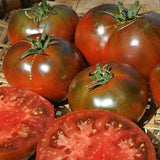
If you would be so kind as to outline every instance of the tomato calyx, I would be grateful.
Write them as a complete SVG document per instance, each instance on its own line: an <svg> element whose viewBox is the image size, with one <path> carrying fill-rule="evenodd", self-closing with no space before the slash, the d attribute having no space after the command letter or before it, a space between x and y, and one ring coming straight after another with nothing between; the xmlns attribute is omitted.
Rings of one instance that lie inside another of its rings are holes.
<svg viewBox="0 0 160 160"><path fill-rule="evenodd" d="M101 67L98 63L96 66L96 71L94 71L94 73L89 72L89 76L92 80L93 78L93 80L89 86L87 87L91 90L97 87L107 83L108 82L112 79L114 75L113 74L111 71L111 68L108 64L104 65L101 69Z"/></svg>
<svg viewBox="0 0 160 160"><path fill-rule="evenodd" d="M45 29L46 25L43 30L42 35L41 37L36 37L36 41L30 37L27 37L26 40L30 41L32 45L30 49L25 52L21 57L20 60L21 60L30 55L37 54L45 54L45 52L44 52L46 48L48 48L49 45L53 44L57 44L58 42L53 35L48 35L48 37L45 33Z"/></svg>
<svg viewBox="0 0 160 160"><path fill-rule="evenodd" d="M114 18L118 20L119 24L123 24L127 22L135 19L140 18L143 16L139 14L139 12L141 8L140 4L139 6L139 1L136 1L128 10L124 7L123 3L119 2L118 1L118 5L119 15L109 12L104 11L104 13L106 13L110 15Z"/></svg>
<svg viewBox="0 0 160 160"><path fill-rule="evenodd" d="M25 13L26 16L34 21L37 26L39 26L42 20L46 19L49 15L51 13L56 14L54 15L58 14L54 11L54 7L47 3L46 0L42 0L42 2L38 4L33 5L33 7L24 9ZM29 11L32 13L33 13L33 17L28 14L28 10Z"/></svg>

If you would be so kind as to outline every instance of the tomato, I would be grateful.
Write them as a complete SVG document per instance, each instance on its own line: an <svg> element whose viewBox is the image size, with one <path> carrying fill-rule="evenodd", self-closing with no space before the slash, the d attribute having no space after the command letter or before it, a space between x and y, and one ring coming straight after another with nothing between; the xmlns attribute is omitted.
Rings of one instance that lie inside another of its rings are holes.
<svg viewBox="0 0 160 160"><path fill-rule="evenodd" d="M3 64L3 69L5 77L8 82L11 86L28 88L46 97L52 101L60 101L66 99L69 85L75 74L81 70L84 66L84 62L79 50L77 50L75 46L69 42L52 36L46 36L44 40L42 38L42 43L39 47L37 42L32 43L28 40L23 40L12 46L8 51L4 57ZM44 37L40 35L33 35L31 41L37 37ZM24 56L27 50L33 52L27 56ZM46 44L50 38L49 44ZM33 50L33 46L35 47Z"/></svg>
<svg viewBox="0 0 160 160"><path fill-rule="evenodd" d="M96 110L81 110L83 111L78 111L67 114L53 121L48 127L38 143L37 147L37 151L36 160L49 160L53 159L60 160L123 160L156 160L155 153L153 146L149 138L136 124L129 120L117 114L106 111Z"/></svg>
<svg viewBox="0 0 160 160"><path fill-rule="evenodd" d="M79 20L79 18L75 11L70 8L70 7L63 5L56 5L50 6L47 2L46 4L46 0L42 0L41 5L40 4L32 7L33 8L21 9L17 10L9 22L8 27L8 38L11 43L14 44L18 42L28 36L32 34L42 33L43 27L45 25L47 25L46 30L47 34L53 34L56 36L66 40L73 41L75 29Z"/></svg>
<svg viewBox="0 0 160 160"><path fill-rule="evenodd" d="M143 76L140 75L137 71L127 64L124 64L116 62L112 62L108 63L99 64L96 69L96 65L89 67L78 73L73 79L70 85L68 95L68 101L70 106L73 111L77 110L88 109L98 109L107 110L118 113L124 116L133 121L138 122L142 117L146 109L147 104L148 92L148 88L147 83Z"/></svg>
<svg viewBox="0 0 160 160"><path fill-rule="evenodd" d="M149 84L151 92L151 94L155 103L156 103L159 108L160 106L160 95L159 97L160 93L160 63L159 63L152 69L149 80Z"/></svg>
<svg viewBox="0 0 160 160"><path fill-rule="evenodd" d="M12 87L0 87L0 130L1 128L0 137L0 159L3 160L22 160L27 159L33 155L35 153L37 142L40 136L44 131L47 125L52 121L53 121L54 115L54 109L51 103L47 100L38 94L27 89L23 89Z"/></svg>
<svg viewBox="0 0 160 160"><path fill-rule="evenodd" d="M84 15L77 26L75 34L75 42L77 46L83 54L86 59L91 66L99 62L120 61L124 63L127 63L133 66L142 74L148 78L150 73L152 69L160 60L160 56L159 52L160 48L160 14L152 12L145 13L141 14L136 14L135 17L129 17L129 13L135 14L130 8L130 13L120 2L119 5L113 4L104 4L91 9ZM120 11L122 19L118 17ZM136 2L134 5L136 4L136 8L138 3ZM133 11L133 6L131 7ZM121 10L119 11L120 6Z"/></svg>

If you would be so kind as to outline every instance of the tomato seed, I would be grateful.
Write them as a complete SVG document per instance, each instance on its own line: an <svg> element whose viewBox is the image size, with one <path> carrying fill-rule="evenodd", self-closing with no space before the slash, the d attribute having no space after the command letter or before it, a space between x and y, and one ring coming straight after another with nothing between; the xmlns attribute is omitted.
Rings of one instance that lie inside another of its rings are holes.
<svg viewBox="0 0 160 160"><path fill-rule="evenodd" d="M119 125L119 128L122 128L123 124L121 123L119 123L118 127Z"/></svg>
<svg viewBox="0 0 160 160"><path fill-rule="evenodd" d="M13 144L13 142L8 142L10 143L7 143L3 146L7 147L11 147Z"/></svg>
<svg viewBox="0 0 160 160"><path fill-rule="evenodd" d="M41 115L45 113L44 107L38 107L37 109L36 107L33 111L33 114L36 115Z"/></svg>
<svg viewBox="0 0 160 160"><path fill-rule="evenodd" d="M97 133L97 129L94 129L92 130L93 134Z"/></svg>
<svg viewBox="0 0 160 160"><path fill-rule="evenodd" d="M3 100L4 96L1 92L0 95L0 99Z"/></svg>

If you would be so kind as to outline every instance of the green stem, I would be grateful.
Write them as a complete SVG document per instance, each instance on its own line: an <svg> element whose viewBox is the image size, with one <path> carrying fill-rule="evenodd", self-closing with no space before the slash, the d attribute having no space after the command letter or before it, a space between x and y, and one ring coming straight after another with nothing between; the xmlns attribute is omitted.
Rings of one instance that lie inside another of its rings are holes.
<svg viewBox="0 0 160 160"><path fill-rule="evenodd" d="M119 21L120 24L122 24L128 21L130 21L137 18L141 18L143 16L139 14L139 12L141 8L140 4L139 6L139 1L136 1L128 10L124 7L123 3L119 2L118 1L118 6L119 14L115 14L110 12L105 12L107 11L103 12L106 13L110 15Z"/></svg>
<svg viewBox="0 0 160 160"><path fill-rule="evenodd" d="M94 73L89 72L89 76L92 80L93 78L93 80L89 86L87 87L91 90L97 87L105 84L109 82L113 77L114 76L112 72L111 73L111 69L108 64L105 65L101 68L99 64L96 65L96 71L95 69Z"/></svg>
<svg viewBox="0 0 160 160"><path fill-rule="evenodd" d="M56 14L58 14L54 11L54 7L47 3L46 0L42 0L42 2L38 4L34 4L33 7L24 9L25 13L26 16L34 21L37 26L39 26L42 20L46 19L51 13ZM28 13L29 10L32 14L33 12L33 17L31 17Z"/></svg>
<svg viewBox="0 0 160 160"><path fill-rule="evenodd" d="M20 60L21 60L30 55L37 54L45 54L45 52L44 52L46 48L48 48L49 45L53 44L57 44L58 42L53 35L48 35L48 37L45 33L46 24L45 26L42 33L41 37L36 37L36 41L30 37L27 37L26 40L28 40L32 45L32 47L25 52L21 57Z"/></svg>

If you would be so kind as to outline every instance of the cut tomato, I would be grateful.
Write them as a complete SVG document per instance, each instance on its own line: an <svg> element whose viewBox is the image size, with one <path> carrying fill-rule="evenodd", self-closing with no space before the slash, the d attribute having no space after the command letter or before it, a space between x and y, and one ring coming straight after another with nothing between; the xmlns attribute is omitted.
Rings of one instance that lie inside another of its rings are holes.
<svg viewBox="0 0 160 160"><path fill-rule="evenodd" d="M152 143L149 138L136 124L129 120L123 117L118 114L112 113L108 111L96 110L82 110L67 114L55 120L50 124L38 143L37 150L36 160L155 160L156 158L155 151Z"/></svg>
<svg viewBox="0 0 160 160"><path fill-rule="evenodd" d="M45 130L46 126L53 120L54 116L54 109L52 104L47 100L41 96L38 95L38 94L27 89L23 89L11 87L1 87L0 90L0 160L25 160L32 156L35 152L36 148L36 145L41 133Z"/></svg>

